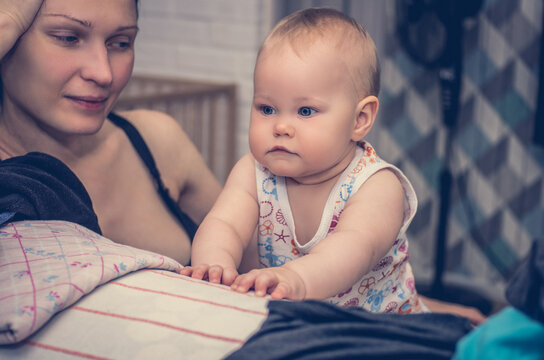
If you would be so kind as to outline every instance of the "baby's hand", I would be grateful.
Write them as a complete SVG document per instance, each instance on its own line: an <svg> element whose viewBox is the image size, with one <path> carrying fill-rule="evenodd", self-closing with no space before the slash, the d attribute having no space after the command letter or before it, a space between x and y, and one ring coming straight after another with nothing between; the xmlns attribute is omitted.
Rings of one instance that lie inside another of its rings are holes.
<svg viewBox="0 0 544 360"><path fill-rule="evenodd" d="M232 285L235 279L238 275L237 269L233 268L224 268L219 265L214 265L203 264L195 266L186 266L181 270L180 274L192 277L193 278L203 280L207 280L212 283L220 284L221 283L229 286Z"/></svg>
<svg viewBox="0 0 544 360"><path fill-rule="evenodd" d="M252 270L245 274L239 275L231 286L232 289L238 292L244 293L253 288L257 296L265 296L268 292L273 299L279 299L286 298L294 300L300 300L304 299L306 292L304 282L296 272L284 267L273 267L275 268L258 269Z"/></svg>

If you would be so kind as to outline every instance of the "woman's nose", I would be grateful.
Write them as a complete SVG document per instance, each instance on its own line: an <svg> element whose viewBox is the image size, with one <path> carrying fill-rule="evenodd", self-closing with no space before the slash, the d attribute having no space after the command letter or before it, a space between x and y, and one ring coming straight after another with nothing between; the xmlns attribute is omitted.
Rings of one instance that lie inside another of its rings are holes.
<svg viewBox="0 0 544 360"><path fill-rule="evenodd" d="M84 64L81 71L81 75L85 80L92 81L102 87L107 87L112 83L113 79L112 69L107 48L103 45L95 46L86 54L86 58L84 60Z"/></svg>
<svg viewBox="0 0 544 360"><path fill-rule="evenodd" d="M290 137L294 136L295 132L295 131L294 127L285 121L282 120L278 120L274 125L274 136L278 137L281 136L286 136Z"/></svg>

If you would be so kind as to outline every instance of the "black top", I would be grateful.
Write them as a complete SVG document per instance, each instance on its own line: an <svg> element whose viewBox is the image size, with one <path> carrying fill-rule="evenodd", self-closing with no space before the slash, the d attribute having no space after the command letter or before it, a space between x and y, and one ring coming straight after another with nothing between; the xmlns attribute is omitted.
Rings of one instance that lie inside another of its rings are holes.
<svg viewBox="0 0 544 360"><path fill-rule="evenodd" d="M196 233L197 226L180 208L176 201L175 201L170 197L168 189L164 186L159 172L157 168L153 157L149 149L144 140L136 128L129 122L125 119L111 112L108 116L112 123L119 127L124 131L142 160L148 169L154 180L157 191L167 207L178 220L187 233L191 241Z"/></svg>
<svg viewBox="0 0 544 360"><path fill-rule="evenodd" d="M0 162L0 225L10 221L37 220L63 220L80 224L101 235L96 214L94 212L91 200L84 186L73 172L62 162L56 158L43 153L32 152L25 155L10 158Z"/></svg>

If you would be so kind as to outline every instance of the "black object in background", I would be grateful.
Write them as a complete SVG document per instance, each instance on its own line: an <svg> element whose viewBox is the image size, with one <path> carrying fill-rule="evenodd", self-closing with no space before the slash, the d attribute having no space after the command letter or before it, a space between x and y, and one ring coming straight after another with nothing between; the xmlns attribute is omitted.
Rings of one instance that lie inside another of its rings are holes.
<svg viewBox="0 0 544 360"><path fill-rule="evenodd" d="M539 79L539 87L537 101L537 109L535 117L534 134L533 139L535 143L541 146L544 146L544 33L542 33L540 39ZM542 20L544 24L544 8L543 10Z"/></svg>
<svg viewBox="0 0 544 360"><path fill-rule="evenodd" d="M437 69L441 87L442 120L446 130L444 149L444 158L440 175L440 199L439 218L437 228L435 256L435 268L433 282L430 289L422 292L439 299L457 302L478 307L483 313L489 313L491 309L490 303L478 295L463 289L450 289L445 287L443 283L443 277L446 260L448 221L450 209L451 192L453 181L450 165L452 150L452 140L458 118L461 87L462 69L463 22L466 18L475 16L479 11L482 5L482 0L399 0L397 4L398 14L398 34L401 44L412 59L430 69Z"/></svg>

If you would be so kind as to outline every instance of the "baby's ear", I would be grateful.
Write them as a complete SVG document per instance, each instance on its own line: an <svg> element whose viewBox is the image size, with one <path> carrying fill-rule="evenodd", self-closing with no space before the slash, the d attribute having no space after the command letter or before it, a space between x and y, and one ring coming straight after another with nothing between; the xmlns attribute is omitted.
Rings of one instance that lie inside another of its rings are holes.
<svg viewBox="0 0 544 360"><path fill-rule="evenodd" d="M379 109L379 99L375 96L368 96L360 100L357 106L357 116L352 136L352 141L361 141L370 131L374 123L377 114Z"/></svg>

